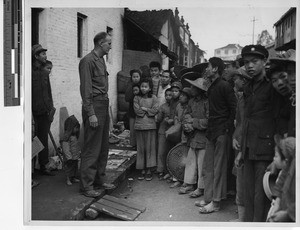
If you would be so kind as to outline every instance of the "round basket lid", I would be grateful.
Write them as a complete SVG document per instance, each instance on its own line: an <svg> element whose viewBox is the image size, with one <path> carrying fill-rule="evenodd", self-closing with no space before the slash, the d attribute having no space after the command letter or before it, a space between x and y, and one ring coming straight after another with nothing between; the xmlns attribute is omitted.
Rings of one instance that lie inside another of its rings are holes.
<svg viewBox="0 0 300 230"><path fill-rule="evenodd" d="M171 175L177 179L179 181L183 181L184 179L184 174L186 161L187 155L189 148L186 144L178 144L169 151L166 162L167 168Z"/></svg>
<svg viewBox="0 0 300 230"><path fill-rule="evenodd" d="M271 174L268 170L264 175L263 180L263 186L266 196L270 199L268 200L272 201L272 197L274 194L274 189L276 182L276 176Z"/></svg>

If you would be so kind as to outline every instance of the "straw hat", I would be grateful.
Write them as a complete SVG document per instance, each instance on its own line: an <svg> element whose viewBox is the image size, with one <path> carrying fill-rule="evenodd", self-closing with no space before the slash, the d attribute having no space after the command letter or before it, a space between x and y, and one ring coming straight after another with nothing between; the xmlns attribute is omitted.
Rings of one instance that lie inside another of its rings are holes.
<svg viewBox="0 0 300 230"><path fill-rule="evenodd" d="M199 78L195 80L194 81L186 79L184 80L186 81L192 85L202 90L207 91L208 89L208 82L203 78Z"/></svg>

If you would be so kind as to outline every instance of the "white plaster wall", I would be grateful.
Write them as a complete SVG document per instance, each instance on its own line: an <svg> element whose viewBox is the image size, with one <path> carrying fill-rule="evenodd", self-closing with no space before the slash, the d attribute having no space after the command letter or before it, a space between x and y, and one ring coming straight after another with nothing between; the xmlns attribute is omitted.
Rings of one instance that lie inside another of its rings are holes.
<svg viewBox="0 0 300 230"><path fill-rule="evenodd" d="M79 89L80 83L79 79L78 66L80 60L77 56L77 12L87 16L86 23L87 30L83 40L86 42L86 48L83 52L83 56L89 53L94 48L93 39L98 32L106 31L107 25L113 29L112 46L107 62L107 69L109 73L109 96L114 118L116 120L117 110L117 74L122 68L123 38L123 26L122 19L124 12L124 8L85 8L81 9L73 8L45 8L40 15L39 42L44 47L48 49L47 54L48 60L53 61L53 69L50 78L54 105L57 110L51 128L54 137L58 144L59 136L59 111L61 107L67 107L70 116L74 114L80 122L82 122L81 109L81 98ZM54 151L51 147L49 151ZM52 147L52 143L48 145Z"/></svg>
<svg viewBox="0 0 300 230"><path fill-rule="evenodd" d="M169 47L169 42L168 35L169 37L168 25L168 21L166 21L162 27L161 32L161 36L159 37L159 41L166 46ZM162 54L161 53L162 59L162 69L167 70L168 70L169 66L169 59L166 55Z"/></svg>

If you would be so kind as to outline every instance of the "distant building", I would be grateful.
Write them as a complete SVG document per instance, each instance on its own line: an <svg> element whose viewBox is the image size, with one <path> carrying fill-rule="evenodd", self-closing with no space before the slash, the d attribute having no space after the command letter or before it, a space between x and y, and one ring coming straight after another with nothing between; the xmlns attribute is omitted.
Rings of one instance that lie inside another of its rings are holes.
<svg viewBox="0 0 300 230"><path fill-rule="evenodd" d="M292 6L274 25L276 34L275 43L275 50L278 51L285 51L289 49L296 49L296 8Z"/></svg>
<svg viewBox="0 0 300 230"><path fill-rule="evenodd" d="M148 65L150 61L160 61L163 69L169 69L170 64L181 65L191 67L192 65L200 63L203 58L204 52L190 39L191 35L188 24L185 24L183 17L179 18L179 12L177 8L175 10L175 16L172 10L168 9L164 10L131 11L126 7L124 17L124 38L123 71L127 72L131 69L136 68L140 68L141 65Z"/></svg>
<svg viewBox="0 0 300 230"><path fill-rule="evenodd" d="M193 40L191 38L191 32L190 32L188 23L185 24L185 21L183 17L179 18L179 12L177 7L176 6L175 13L175 18L176 26L177 26L179 30L179 34L182 42L182 46L177 50L177 54L179 57L179 59L177 63L182 66L191 67L204 61L204 54L205 52L199 48L198 43L196 46Z"/></svg>
<svg viewBox="0 0 300 230"><path fill-rule="evenodd" d="M172 10L132 11L126 8L124 16L124 43L123 66L123 71L127 72L134 68L140 68L141 65L148 65L152 61L160 61L163 69L169 69L169 62L176 62L178 59L177 51L182 44L179 34L178 29L176 29L174 16Z"/></svg>
<svg viewBox="0 0 300 230"><path fill-rule="evenodd" d="M218 57L225 61L232 61L236 60L237 55L241 54L241 51L243 47L238 44L228 44L227 46L216 49L215 48L214 55L216 57Z"/></svg>

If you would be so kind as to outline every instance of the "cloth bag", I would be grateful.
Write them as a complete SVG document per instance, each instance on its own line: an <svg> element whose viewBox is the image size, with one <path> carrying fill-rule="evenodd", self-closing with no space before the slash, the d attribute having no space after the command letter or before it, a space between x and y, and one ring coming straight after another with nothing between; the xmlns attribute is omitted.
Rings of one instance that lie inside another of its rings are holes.
<svg viewBox="0 0 300 230"><path fill-rule="evenodd" d="M167 131L166 129L165 136L166 134L166 139L171 142L178 143L181 141L181 137L182 131L181 123L179 123L172 125Z"/></svg>

